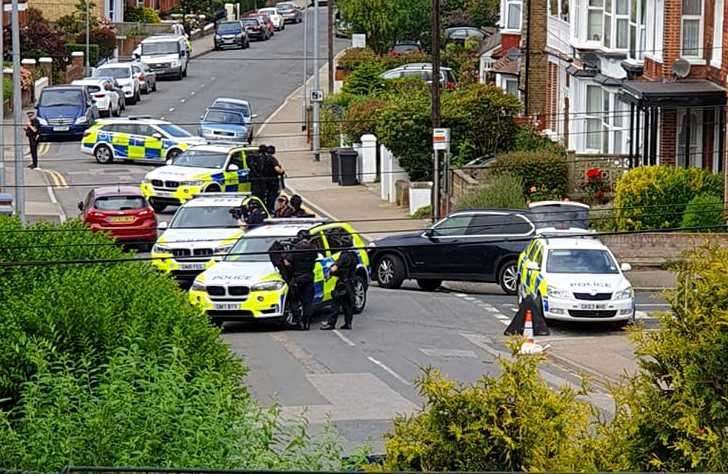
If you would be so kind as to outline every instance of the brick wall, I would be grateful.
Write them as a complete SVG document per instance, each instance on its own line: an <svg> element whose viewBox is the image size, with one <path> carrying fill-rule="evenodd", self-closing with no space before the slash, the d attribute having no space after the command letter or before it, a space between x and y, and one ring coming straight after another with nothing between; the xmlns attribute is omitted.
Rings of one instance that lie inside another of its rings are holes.
<svg viewBox="0 0 728 474"><path fill-rule="evenodd" d="M663 58L661 78L672 78L671 68L675 60L679 58L680 48L681 30L680 30L682 10L682 4L681 0L665 0L663 49L662 60Z"/></svg>
<svg viewBox="0 0 728 474"><path fill-rule="evenodd" d="M677 141L677 114L675 110L663 110L661 114L660 125L660 164L667 165L674 165L676 162L675 158Z"/></svg>
<svg viewBox="0 0 728 474"><path fill-rule="evenodd" d="M601 236L600 240L611 249L619 261L629 262L634 265L659 265L679 259L684 251L704 245L709 242L724 247L728 247L728 234L672 233L642 233L644 234L610 235Z"/></svg>
<svg viewBox="0 0 728 474"><path fill-rule="evenodd" d="M41 10L43 13L44 18L52 22L65 15L71 14L75 11L76 1L72 0L28 0L29 7L35 8ZM95 2L94 15L101 16L101 6L103 5L103 1L97 0Z"/></svg>
<svg viewBox="0 0 728 474"><path fill-rule="evenodd" d="M528 79L528 84L526 89L526 57L521 59L521 87L528 96L528 107L525 111L526 115L537 116L542 126L544 122L544 114L547 108L548 72L548 57L546 53L547 31L547 0L528 0L524 3L522 32L524 33L522 41L524 55L526 50L526 44L529 44L530 52ZM530 30L531 37L529 41L525 33Z"/></svg>

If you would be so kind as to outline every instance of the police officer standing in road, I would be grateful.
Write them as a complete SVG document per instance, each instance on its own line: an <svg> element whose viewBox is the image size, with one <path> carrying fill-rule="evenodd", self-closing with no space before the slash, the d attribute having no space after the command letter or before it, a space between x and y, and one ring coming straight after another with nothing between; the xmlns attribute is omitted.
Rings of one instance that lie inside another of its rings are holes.
<svg viewBox="0 0 728 474"><path fill-rule="evenodd" d="M285 171L283 167L275 157L276 150L274 146L267 145L263 145L259 148L265 152L261 153L264 157L263 173L265 186L265 197L264 202L270 213L274 212L275 204L281 189L280 183Z"/></svg>
<svg viewBox="0 0 728 474"><path fill-rule="evenodd" d="M297 241L293 246L290 252L284 253L283 264L291 270L293 287L296 289L291 296L292 308L297 308L299 303L302 310L300 319L297 323L300 329L307 330L310 328L311 317L313 313L314 291L314 272L317 256L317 252L310 239L310 235L307 230L302 230L298 232Z"/></svg>
<svg viewBox="0 0 728 474"><path fill-rule="evenodd" d="M331 267L330 274L338 278L337 282L332 294L333 298L334 308L331 313L327 322L321 326L320 330L334 330L340 312L344 314L344 325L340 328L348 330L352 328L352 324L355 301L354 285L355 271L357 264L357 256L350 250L344 250L340 255L335 264Z"/></svg>
<svg viewBox="0 0 728 474"><path fill-rule="evenodd" d="M265 145L260 145L258 153L252 152L248 154L247 159L249 170L249 178L251 185L251 194L265 203L266 193L266 185L264 173L266 148Z"/></svg>
<svg viewBox="0 0 728 474"><path fill-rule="evenodd" d="M31 154L32 164L27 167L33 169L38 167L38 148L40 132L40 122L33 111L27 112L28 119L25 126L25 132L28 139Z"/></svg>

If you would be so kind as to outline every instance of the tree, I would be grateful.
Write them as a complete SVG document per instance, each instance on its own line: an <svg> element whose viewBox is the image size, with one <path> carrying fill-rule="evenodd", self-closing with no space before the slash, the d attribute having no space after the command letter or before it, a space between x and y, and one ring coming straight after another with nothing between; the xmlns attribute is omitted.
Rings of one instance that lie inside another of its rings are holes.
<svg viewBox="0 0 728 474"><path fill-rule="evenodd" d="M472 20L474 25L479 27L492 26L496 26L500 13L500 2L497 0L465 0L465 9Z"/></svg>
<svg viewBox="0 0 728 474"><path fill-rule="evenodd" d="M75 6L75 10L70 14L60 17L56 22L57 29L68 36L72 38L78 34L86 31L87 21L87 12L88 14L89 29L97 28L98 20L95 15L96 7L96 3L91 0L78 0Z"/></svg>
<svg viewBox="0 0 728 474"><path fill-rule="evenodd" d="M31 7L27 9L26 13L27 23L21 28L20 37L23 57L37 59L41 57L52 57L55 71L59 71L65 64L65 48L63 38L57 34L45 18L40 10ZM6 29L6 35L4 45L6 54L10 54L12 43L9 36L10 30Z"/></svg>

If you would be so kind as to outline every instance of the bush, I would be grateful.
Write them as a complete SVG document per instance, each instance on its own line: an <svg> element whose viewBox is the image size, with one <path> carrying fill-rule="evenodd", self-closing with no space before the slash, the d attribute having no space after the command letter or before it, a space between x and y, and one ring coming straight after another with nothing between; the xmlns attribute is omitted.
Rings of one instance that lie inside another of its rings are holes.
<svg viewBox="0 0 728 474"><path fill-rule="evenodd" d="M512 152L499 156L493 166L493 173L497 175L508 173L522 177L524 194L529 195L531 200L535 201L545 199L560 199L568 193L568 169L565 157L560 155L544 151L535 151L533 152Z"/></svg>
<svg viewBox="0 0 728 474"><path fill-rule="evenodd" d="M367 134L374 133L379 113L386 103L382 100L377 98L365 98L360 100L352 102L346 111L343 120L342 128L347 137L353 142L358 142L361 136Z"/></svg>
<svg viewBox="0 0 728 474"><path fill-rule="evenodd" d="M138 22L155 24L161 22L158 12L154 8L143 7L126 7L124 14L124 22Z"/></svg>
<svg viewBox="0 0 728 474"><path fill-rule="evenodd" d="M722 199L712 194L700 194L692 199L688 204L682 217L681 228L690 228L703 227L708 231L717 231L722 230L714 227L726 225L726 213L724 209L724 204Z"/></svg>
<svg viewBox="0 0 728 474"><path fill-rule="evenodd" d="M86 44L79 44L67 43L65 46L66 57L71 56L72 53L77 51L82 52L86 54ZM99 46L95 44L89 44L89 56L90 64L94 65L98 64L100 58L99 53Z"/></svg>
<svg viewBox="0 0 728 474"><path fill-rule="evenodd" d="M350 72L353 71L363 63L370 63L379 61L377 54L372 50L368 48L347 48L337 61L337 65L346 71Z"/></svg>
<svg viewBox="0 0 728 474"><path fill-rule="evenodd" d="M523 180L519 176L507 173L503 173L493 180L482 187L464 196L457 204L458 209L489 208L524 209L528 206L523 192Z"/></svg>
<svg viewBox="0 0 728 474"><path fill-rule="evenodd" d="M616 184L614 206L618 228L625 231L634 230L676 228L680 226L685 208L694 197L700 194L711 194L715 196L723 196L724 185L722 176L697 168L680 168L669 166L647 166L633 169L623 175Z"/></svg>
<svg viewBox="0 0 728 474"><path fill-rule="evenodd" d="M640 358L640 372L616 394L617 410L615 420L603 429L604 460L598 468L603 471L723 472L728 470L728 388L728 366L726 359L728 348L728 248L701 247L689 252L677 266L677 288L666 295L672 311L659 314L660 331L642 329L632 335Z"/></svg>
<svg viewBox="0 0 728 474"><path fill-rule="evenodd" d="M384 80L380 76L385 70L384 66L379 61L365 61L358 65L345 80L342 89L345 93L362 96L366 96L374 94L383 89Z"/></svg>
<svg viewBox="0 0 728 474"><path fill-rule="evenodd" d="M558 143L542 135L531 125L518 126L515 132L511 151L547 151L551 153L565 155L566 151L564 147Z"/></svg>
<svg viewBox="0 0 728 474"><path fill-rule="evenodd" d="M566 386L554 391L538 376L538 363L543 359L535 356L518 356L512 360L500 359L501 373L499 377L483 377L473 385L459 385L442 377L437 370L427 370L417 384L421 395L425 400L425 407L420 414L395 419L393 432L386 437L385 444L386 457L383 468L384 472L415 471L437 472L442 471L514 472L535 471L576 472L594 469L589 431L591 410L588 403L577 400L578 392Z"/></svg>

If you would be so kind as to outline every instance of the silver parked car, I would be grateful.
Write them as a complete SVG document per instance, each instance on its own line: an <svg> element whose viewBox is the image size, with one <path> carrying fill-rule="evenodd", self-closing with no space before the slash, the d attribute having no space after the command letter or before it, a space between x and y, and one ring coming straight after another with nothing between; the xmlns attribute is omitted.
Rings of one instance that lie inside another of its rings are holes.
<svg viewBox="0 0 728 474"><path fill-rule="evenodd" d="M156 92L157 86L156 73L151 70L149 66L141 62L135 62L133 65L135 76L139 81L141 93L148 94L151 92Z"/></svg>

